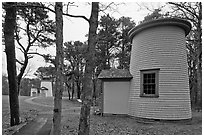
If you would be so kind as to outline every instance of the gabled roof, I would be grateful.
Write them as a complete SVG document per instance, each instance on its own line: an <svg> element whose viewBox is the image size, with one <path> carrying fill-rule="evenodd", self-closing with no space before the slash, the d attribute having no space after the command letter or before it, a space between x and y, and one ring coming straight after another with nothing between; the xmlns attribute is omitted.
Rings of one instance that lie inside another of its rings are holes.
<svg viewBox="0 0 204 137"><path fill-rule="evenodd" d="M48 76L44 76L40 79L43 81L49 81L53 78L49 76Z"/></svg>
<svg viewBox="0 0 204 137"><path fill-rule="evenodd" d="M100 79L129 79L129 80L133 78L134 77L130 74L129 70L121 69L111 69L109 70L102 70L98 77Z"/></svg>
<svg viewBox="0 0 204 137"><path fill-rule="evenodd" d="M39 88L42 90L48 90L48 88L44 87Z"/></svg>

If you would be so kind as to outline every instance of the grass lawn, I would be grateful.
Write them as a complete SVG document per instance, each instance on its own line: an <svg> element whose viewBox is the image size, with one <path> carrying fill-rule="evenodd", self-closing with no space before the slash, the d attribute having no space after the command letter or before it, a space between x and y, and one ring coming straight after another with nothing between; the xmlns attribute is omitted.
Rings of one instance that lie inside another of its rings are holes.
<svg viewBox="0 0 204 137"><path fill-rule="evenodd" d="M202 135L202 112L193 112L193 118L191 122L187 124L188 123L167 123L157 122L149 124L139 123L133 118L122 116L112 115L114 116L103 116L103 117L95 115L91 115L90 135L129 135L127 134L133 135L150 135L148 134L155 135L153 134L160 135ZM79 115L80 109L68 109L74 107L78 107L81 105L75 101L70 101L66 98L63 98L62 107L64 110L62 114L62 127L61 125L62 133L60 134L67 135L76 135L77 133L79 121ZM52 112L52 107L46 107L25 103L24 100L31 97L19 97L21 117L22 121L31 120L40 112L44 112L48 111ZM9 111L8 96L2 96L2 128L3 134L7 134L8 130L4 130L9 128ZM44 98L46 97L40 97L32 100L40 104L53 106L53 97Z"/></svg>
<svg viewBox="0 0 204 137"><path fill-rule="evenodd" d="M193 120L189 123L188 124L182 123L167 123L157 122L149 124L139 123L134 119L129 117L123 116L116 116L118 115L110 116L105 116L103 117L95 115L91 115L91 121L90 134L93 135L145 135L201 135L202 133L202 113L200 112L193 112ZM68 134L72 135L76 135L77 133L79 119L79 115L67 115L67 117L63 117L62 122L62 134L64 135Z"/></svg>
<svg viewBox="0 0 204 137"><path fill-rule="evenodd" d="M71 107L80 107L80 103L75 100L72 101L65 97L64 99L63 97L62 104L62 109L69 109ZM33 99L33 101L39 103L40 104L54 106L54 98L52 97L40 97Z"/></svg>

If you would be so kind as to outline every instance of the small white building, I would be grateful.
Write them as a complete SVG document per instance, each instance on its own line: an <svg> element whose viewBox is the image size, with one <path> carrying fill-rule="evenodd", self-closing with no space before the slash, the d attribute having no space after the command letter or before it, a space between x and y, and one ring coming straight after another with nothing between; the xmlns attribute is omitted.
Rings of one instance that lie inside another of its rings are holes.
<svg viewBox="0 0 204 137"><path fill-rule="evenodd" d="M46 97L48 92L48 88L44 87L41 87L40 91L40 95L38 96L41 96Z"/></svg>
<svg viewBox="0 0 204 137"><path fill-rule="evenodd" d="M132 75L130 74L128 70L115 69L111 69L109 70L102 70L102 71L98 77L98 78L102 80L102 82L103 102L101 107L104 114L128 114L128 110L129 94L130 80L132 79Z"/></svg>
<svg viewBox="0 0 204 137"><path fill-rule="evenodd" d="M41 86L40 84L41 90L40 92L44 95L42 96L49 97L53 96L52 83L51 79L49 78L43 78L41 81Z"/></svg>
<svg viewBox="0 0 204 137"><path fill-rule="evenodd" d="M31 89L30 96L32 96L33 97L38 96L38 89L37 88L32 86Z"/></svg>
<svg viewBox="0 0 204 137"><path fill-rule="evenodd" d="M130 65L130 72L133 78L129 81L116 77L112 80L110 76L105 76L103 70L99 76L103 81L103 104L102 113L108 113L119 114L124 113L138 118L162 120L179 120L190 119L192 118L189 86L189 81L187 63L186 42L185 37L189 32L191 28L190 22L181 19L173 18L167 18L163 19L159 19L143 23L135 27L129 32L129 36L132 41L132 45ZM108 73L113 73L110 69Z"/></svg>

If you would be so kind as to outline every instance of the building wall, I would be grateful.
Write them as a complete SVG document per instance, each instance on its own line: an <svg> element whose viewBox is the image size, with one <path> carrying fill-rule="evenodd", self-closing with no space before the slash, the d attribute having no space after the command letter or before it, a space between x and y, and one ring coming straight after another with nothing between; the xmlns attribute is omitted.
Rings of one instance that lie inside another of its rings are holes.
<svg viewBox="0 0 204 137"><path fill-rule="evenodd" d="M103 96L104 102L103 109L103 113L120 114L128 114L128 106L129 90L129 86L130 82L128 81L116 81L112 82L104 82L104 86L103 90L104 98Z"/></svg>
<svg viewBox="0 0 204 137"><path fill-rule="evenodd" d="M132 43L132 48L130 66L130 71L133 76L133 78L130 83L129 109L129 115L143 118L158 119L167 119L171 120L184 119L188 119L192 117L191 111L190 100L189 82L187 66L187 59L185 43L185 35L184 30L178 27L174 26L157 26L142 31L134 36ZM147 69L154 69L156 68L160 68L159 73L159 98L148 98L140 97L140 70Z"/></svg>
<svg viewBox="0 0 204 137"><path fill-rule="evenodd" d="M30 96L37 96L38 95L37 88L31 88L31 92Z"/></svg>
<svg viewBox="0 0 204 137"><path fill-rule="evenodd" d="M53 96L52 91L52 82L48 81L43 81L42 79L41 83L41 87L46 87L48 90L46 94L46 96Z"/></svg>

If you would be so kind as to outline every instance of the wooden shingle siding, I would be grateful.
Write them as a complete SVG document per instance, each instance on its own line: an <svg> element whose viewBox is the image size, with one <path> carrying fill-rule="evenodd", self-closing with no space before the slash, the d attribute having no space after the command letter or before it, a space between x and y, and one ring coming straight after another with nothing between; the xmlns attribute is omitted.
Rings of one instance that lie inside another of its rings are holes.
<svg viewBox="0 0 204 137"><path fill-rule="evenodd" d="M182 28L175 26L156 26L144 30L140 32L134 36L132 42L132 46L130 66L130 73L134 76L130 83L129 108L129 115L142 118L161 119L177 120L182 119L189 119L192 117L191 110L188 72L187 67L187 60L185 42L185 32ZM156 68L160 68L159 73L159 88L158 90L159 94L159 98L148 98L140 97L140 70L149 69L154 69Z"/></svg>

